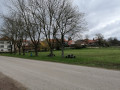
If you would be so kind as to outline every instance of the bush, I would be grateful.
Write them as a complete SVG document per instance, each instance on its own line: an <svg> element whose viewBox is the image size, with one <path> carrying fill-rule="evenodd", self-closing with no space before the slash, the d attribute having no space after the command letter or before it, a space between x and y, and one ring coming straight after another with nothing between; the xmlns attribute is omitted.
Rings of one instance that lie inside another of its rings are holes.
<svg viewBox="0 0 120 90"><path fill-rule="evenodd" d="M76 49L80 49L88 47L85 45L73 44L75 45L71 45L71 48Z"/></svg>

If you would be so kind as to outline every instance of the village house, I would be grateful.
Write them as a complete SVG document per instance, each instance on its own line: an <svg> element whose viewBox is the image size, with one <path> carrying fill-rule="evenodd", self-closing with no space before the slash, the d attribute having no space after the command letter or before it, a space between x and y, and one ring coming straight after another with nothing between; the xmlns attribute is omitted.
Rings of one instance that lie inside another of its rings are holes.
<svg viewBox="0 0 120 90"><path fill-rule="evenodd" d="M76 44L75 43L75 41L71 40L70 40L68 41L67 42L69 46Z"/></svg>
<svg viewBox="0 0 120 90"><path fill-rule="evenodd" d="M0 52L10 52L11 50L11 43L8 39L8 38L3 37L5 38L0 38Z"/></svg>
<svg viewBox="0 0 120 90"><path fill-rule="evenodd" d="M66 41L68 40L64 40L65 46L66 47L73 47L77 45L77 47L86 46L96 46L97 45L97 41L99 40L93 40L95 39L91 40L90 40L84 39L86 40L76 40L78 41L70 40ZM11 43L8 38L4 37L2 38L0 38L0 52L11 52ZM34 46L30 40L23 40L23 41L22 45L25 46L24 48L26 52L29 51L27 52L31 51L34 51ZM45 51L49 50L49 48L48 44L46 40L42 40L44 41L40 41L40 44L38 48L38 51ZM60 43L57 43L61 40L59 38L58 41L55 39L50 39L50 42L53 43L54 43L54 49L56 50L60 50ZM12 52L14 50L13 48ZM18 51L18 48L17 49Z"/></svg>
<svg viewBox="0 0 120 90"><path fill-rule="evenodd" d="M78 40L74 43L81 46L96 46L98 42L98 40L92 39L94 40L85 39L83 40Z"/></svg>

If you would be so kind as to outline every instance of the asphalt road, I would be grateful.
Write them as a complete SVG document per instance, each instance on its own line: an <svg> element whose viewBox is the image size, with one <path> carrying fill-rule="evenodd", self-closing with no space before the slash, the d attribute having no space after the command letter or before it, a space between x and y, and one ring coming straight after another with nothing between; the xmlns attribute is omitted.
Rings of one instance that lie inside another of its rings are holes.
<svg viewBox="0 0 120 90"><path fill-rule="evenodd" d="M120 90L120 71L116 71L103 69L93 68L80 66L70 65L55 63L39 61L29 60L17 58L8 57L0 56L0 72L1 72L10 77L16 80L21 83L27 87L31 90Z"/></svg>

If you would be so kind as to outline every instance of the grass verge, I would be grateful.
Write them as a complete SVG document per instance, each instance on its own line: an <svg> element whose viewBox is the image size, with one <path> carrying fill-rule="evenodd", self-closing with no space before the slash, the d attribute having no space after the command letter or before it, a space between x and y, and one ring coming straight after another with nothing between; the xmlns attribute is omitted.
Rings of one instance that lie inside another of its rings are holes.
<svg viewBox="0 0 120 90"><path fill-rule="evenodd" d="M75 50L68 49L70 50L65 50L65 55L72 54L73 54L77 57L74 59L61 58L61 51L54 51L54 55L55 53L56 57L48 57L46 56L50 53L48 52L40 52L38 57L35 57L33 52L33 56L31 58L30 53L26 53L26 55L24 56L16 54L17 55L12 54L14 55L10 54L1 54L4 56L16 57L21 58L29 59L38 60L45 61L56 62L68 64L79 65L85 66L96 67L111 69L113 69L120 70L120 48L100 48L96 49L79 49L77 50L73 49Z"/></svg>

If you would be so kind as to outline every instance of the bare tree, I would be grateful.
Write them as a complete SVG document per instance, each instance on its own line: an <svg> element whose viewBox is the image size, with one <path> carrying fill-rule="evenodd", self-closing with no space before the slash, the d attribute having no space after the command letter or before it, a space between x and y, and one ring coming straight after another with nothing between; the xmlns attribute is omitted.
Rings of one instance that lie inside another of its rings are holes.
<svg viewBox="0 0 120 90"><path fill-rule="evenodd" d="M89 41L88 43L89 37L90 36L86 34L85 37L85 41L88 46Z"/></svg>
<svg viewBox="0 0 120 90"><path fill-rule="evenodd" d="M17 46L19 50L19 55L21 55L21 50L23 46L23 42L26 37L25 35L27 35L25 31L23 30L25 30L24 26L25 28L24 23L22 20L21 16L19 15L17 15L16 18L15 22L17 27L17 39L16 43L17 41ZM23 50L23 56L25 54Z"/></svg>
<svg viewBox="0 0 120 90"><path fill-rule="evenodd" d="M2 17L4 21L1 31L3 37L5 37L9 38L9 39L11 43L11 53L12 53L13 47L12 46L14 46L14 52L16 55L16 47L17 41L16 43L17 39L17 31L16 27L17 27L15 23L14 18L15 14L11 13L13 14L8 15L10 16L5 16L3 15Z"/></svg>
<svg viewBox="0 0 120 90"><path fill-rule="evenodd" d="M77 33L81 33L79 32L85 29L84 27L85 27L84 17L83 19L84 15L84 14L79 12L75 7L71 7L73 6L67 1L69 0L60 0L58 7L59 5L59 7L57 11L58 11L55 18L56 18L56 22L58 27L57 27L59 35L60 36L56 36L57 38L61 38L61 42L59 43L61 43L62 55L60 56L64 57L64 43L65 45L64 40L67 35L68 37L71 36L75 35Z"/></svg>
<svg viewBox="0 0 120 90"><path fill-rule="evenodd" d="M15 11L22 16L22 20L24 21L25 26L25 30L28 34L34 46L35 50L36 57L38 54L38 48L40 43L41 37L42 36L46 37L46 40L49 46L50 50L50 55L48 56L54 56L53 52L56 40L60 43L62 51L62 57L64 57L64 41L65 37L67 37L75 35L75 34L80 32L80 31L84 30L84 24L85 26L84 19L84 14L79 12L76 8L72 7L68 0L18 0L12 3L15 7Z"/></svg>
<svg viewBox="0 0 120 90"><path fill-rule="evenodd" d="M67 1L69 0L39 0L41 1L37 0L36 1L38 8L37 11L38 9L39 14L36 15L38 19L42 24L43 34L45 35L46 39L46 40L48 43L50 50L50 56L54 56L53 51L54 47L54 43L57 41L61 44L62 52L62 57L64 57L64 41L65 37L73 36L74 35L82 30L84 30L83 25L84 27L84 20L83 18L84 14L79 12L79 11L75 9L77 8L73 8L71 4Z"/></svg>
<svg viewBox="0 0 120 90"><path fill-rule="evenodd" d="M103 46L104 42L104 37L101 33L97 33L99 34L96 34L96 39L97 37L99 47L102 46Z"/></svg>
<svg viewBox="0 0 120 90"><path fill-rule="evenodd" d="M40 22L39 23L35 15L37 9L35 4L34 1L36 0L25 0L27 1L23 0L17 0L16 3L13 3L15 9L18 13L19 14L21 15L23 22L24 20L25 31L29 36L29 37L33 44L35 52L35 55L38 56L38 48L40 44L40 40L41 34L42 31Z"/></svg>
<svg viewBox="0 0 120 90"><path fill-rule="evenodd" d="M26 38L25 34L26 35L24 31L24 22L22 20L21 16L19 16L16 12L12 12L12 15L11 12L9 16L7 16L3 15L4 21L5 21L4 24L5 27L1 27L3 28L2 32L4 37L8 37L9 39L10 40L11 40L14 45L14 51L16 54L16 46L17 46L19 53L19 55L21 55L21 51L24 38L25 36ZM12 44L11 46L11 53L12 51Z"/></svg>
<svg viewBox="0 0 120 90"><path fill-rule="evenodd" d="M23 55L25 55L26 49L26 45L28 37L28 34L26 32L23 37L22 49Z"/></svg>
<svg viewBox="0 0 120 90"><path fill-rule="evenodd" d="M37 12L39 13L36 13L36 16L39 22L40 22L42 23L38 24L42 26L42 32L45 37L48 44L50 50L50 54L47 56L52 56L50 57L54 56L53 51L55 44L54 46L55 40L55 36L57 31L55 27L56 27L57 24L56 24L54 15L57 15L55 14L57 10L57 7L58 3L57 5L58 0L36 0Z"/></svg>

